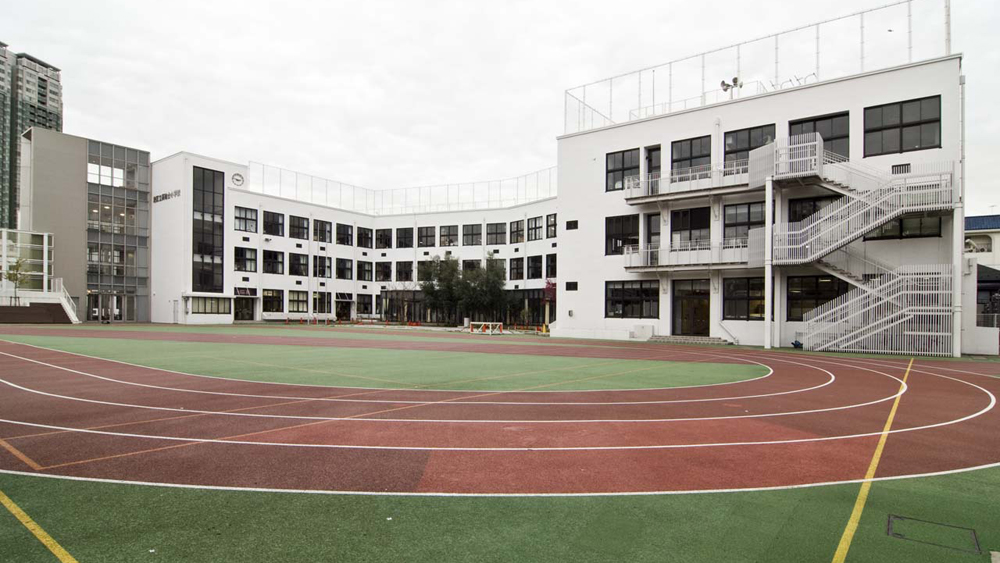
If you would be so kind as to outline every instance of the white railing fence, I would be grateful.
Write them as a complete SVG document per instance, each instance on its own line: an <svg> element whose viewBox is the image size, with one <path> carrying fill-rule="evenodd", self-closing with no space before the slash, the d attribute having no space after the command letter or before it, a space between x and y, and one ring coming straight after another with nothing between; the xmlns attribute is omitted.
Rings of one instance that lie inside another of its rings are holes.
<svg viewBox="0 0 1000 563"><path fill-rule="evenodd" d="M841 272L857 280L861 280L866 286L870 286L870 281L893 272L893 267L885 264L849 247L843 247L823 257L819 263L833 270Z"/></svg>
<svg viewBox="0 0 1000 563"><path fill-rule="evenodd" d="M673 244L669 247L647 248L641 248L629 245L625 247L624 258L626 268L637 267L678 266L724 264L737 264L746 263L748 259L748 251L747 238L731 238L714 244L707 240L689 241L679 244Z"/></svg>
<svg viewBox="0 0 1000 563"><path fill-rule="evenodd" d="M680 193L716 187L737 185L747 183L749 168L747 158L719 163L674 169L664 172L651 172L642 177L637 175L626 177L624 183L626 199Z"/></svg>

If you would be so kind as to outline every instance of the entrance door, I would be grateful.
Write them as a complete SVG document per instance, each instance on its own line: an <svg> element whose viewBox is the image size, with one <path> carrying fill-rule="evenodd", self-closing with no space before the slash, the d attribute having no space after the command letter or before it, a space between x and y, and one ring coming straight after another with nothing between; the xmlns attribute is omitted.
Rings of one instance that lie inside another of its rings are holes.
<svg viewBox="0 0 1000 563"><path fill-rule="evenodd" d="M253 321L255 318L255 298L240 297L236 297L234 307L234 319L237 321Z"/></svg>
<svg viewBox="0 0 1000 563"><path fill-rule="evenodd" d="M351 321L351 306L352 302L348 301L336 301L336 319L340 321Z"/></svg>
<svg viewBox="0 0 1000 563"><path fill-rule="evenodd" d="M709 336L710 310L710 282L707 278L698 280L673 280L673 313L672 334L679 335L702 336Z"/></svg>

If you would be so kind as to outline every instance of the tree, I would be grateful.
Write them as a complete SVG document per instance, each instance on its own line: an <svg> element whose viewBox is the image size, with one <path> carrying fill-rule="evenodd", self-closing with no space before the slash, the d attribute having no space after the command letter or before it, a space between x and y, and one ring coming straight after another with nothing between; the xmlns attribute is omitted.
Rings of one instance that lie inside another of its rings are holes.
<svg viewBox="0 0 1000 563"><path fill-rule="evenodd" d="M19 258L8 264L4 275L5 279L13 284L14 288L14 293L11 305L19 305L19 298L17 295L17 291L20 285L27 281L28 275L26 269L27 263L24 258Z"/></svg>
<svg viewBox="0 0 1000 563"><path fill-rule="evenodd" d="M457 260L452 257L441 258L436 256L433 260L429 278L421 281L420 288L423 294L428 308L439 313L445 322L455 321L460 294L461 274Z"/></svg>

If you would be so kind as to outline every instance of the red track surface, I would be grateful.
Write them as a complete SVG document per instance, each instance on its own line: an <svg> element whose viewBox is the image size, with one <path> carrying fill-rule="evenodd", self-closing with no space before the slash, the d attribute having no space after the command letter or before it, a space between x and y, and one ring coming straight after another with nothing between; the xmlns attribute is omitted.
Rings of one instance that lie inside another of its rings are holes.
<svg viewBox="0 0 1000 563"><path fill-rule="evenodd" d="M220 486L339 491L460 493L568 493L678 491L792 486L863 478L906 368L907 361L851 359L715 348L622 344L529 345L514 339L487 341L465 337L403 341L306 337L234 335L4 327L6 333L319 346L337 346L631 359L761 363L774 371L769 377L733 384L674 389L568 392L490 392L358 389L258 383L185 375L0 341L0 469L134 481ZM1000 409L994 408L1000 380L989 376L999 369L992 364L918 360L913 366L876 476L884 477L954 470L1000 462Z"/></svg>

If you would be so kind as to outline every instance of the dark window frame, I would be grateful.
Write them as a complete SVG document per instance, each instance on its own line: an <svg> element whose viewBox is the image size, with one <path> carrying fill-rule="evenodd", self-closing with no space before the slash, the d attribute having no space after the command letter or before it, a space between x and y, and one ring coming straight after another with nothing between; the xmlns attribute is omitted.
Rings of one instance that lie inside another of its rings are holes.
<svg viewBox="0 0 1000 563"><path fill-rule="evenodd" d="M283 251L269 250L263 250L263 273L267 274L284 275L284 257L285 253Z"/></svg>
<svg viewBox="0 0 1000 563"><path fill-rule="evenodd" d="M374 233L371 228L361 227L357 227L357 248L373 248L374 242Z"/></svg>
<svg viewBox="0 0 1000 563"><path fill-rule="evenodd" d="M375 234L375 245L376 249L392 249L392 237L393 233L391 227L386 229L376 229Z"/></svg>
<svg viewBox="0 0 1000 563"><path fill-rule="evenodd" d="M627 281L605 281L605 303L604 310L605 318L644 318L659 319L659 301L660 293L658 280L631 280Z"/></svg>
<svg viewBox="0 0 1000 563"><path fill-rule="evenodd" d="M467 224L463 225L462 230L463 246L482 246L482 226L481 222L476 224Z"/></svg>
<svg viewBox="0 0 1000 563"><path fill-rule="evenodd" d="M864 157L868 157L903 153L942 148L941 127L941 95L936 95L867 107L864 110ZM905 130L916 128L919 139L919 145L910 149L905 146ZM936 135L936 143L923 145L925 126L935 126L927 129L933 129ZM915 120L906 120L906 106L910 104L916 104L919 117ZM886 124L886 110L895 110L895 121ZM895 143L895 148L885 149L887 139ZM933 107L933 115L924 116L924 111ZM874 147L876 134L878 138L878 149ZM925 108L924 102L934 102Z"/></svg>
<svg viewBox="0 0 1000 563"><path fill-rule="evenodd" d="M545 260L545 277L548 279L555 279L557 276L557 254L553 253L551 254L547 254Z"/></svg>
<svg viewBox="0 0 1000 563"><path fill-rule="evenodd" d="M625 246L639 246L639 214L630 214L628 215L606 217L605 224L605 256L625 254Z"/></svg>
<svg viewBox="0 0 1000 563"><path fill-rule="evenodd" d="M510 258L509 270L510 280L524 280L525 270L524 257Z"/></svg>
<svg viewBox="0 0 1000 563"><path fill-rule="evenodd" d="M413 261L397 261L395 266L396 274L396 282L413 282Z"/></svg>
<svg viewBox="0 0 1000 563"><path fill-rule="evenodd" d="M765 226L766 210L763 200L759 202L749 202L724 205L723 212L723 241L729 241L735 239L747 239L749 231L755 227ZM745 208L745 212L741 218L741 213ZM733 221L729 220L732 215ZM759 216L755 217L758 212Z"/></svg>
<svg viewBox="0 0 1000 563"><path fill-rule="evenodd" d="M354 265L352 259L336 258L335 279L349 280L353 280L354 276Z"/></svg>
<svg viewBox="0 0 1000 563"><path fill-rule="evenodd" d="M288 255L288 275L292 276L307 277L309 276L309 255L289 252Z"/></svg>
<svg viewBox="0 0 1000 563"><path fill-rule="evenodd" d="M357 263L357 272L356 270L357 281L373 281L374 275L374 269L373 262L369 261L363 261L359 260Z"/></svg>
<svg viewBox="0 0 1000 563"><path fill-rule="evenodd" d="M439 228L439 247L449 247L458 246L459 242L459 234L458 225L444 225Z"/></svg>
<svg viewBox="0 0 1000 563"><path fill-rule="evenodd" d="M263 234L270 236L284 236L284 214L265 210L263 214Z"/></svg>
<svg viewBox="0 0 1000 563"><path fill-rule="evenodd" d="M419 248L426 248L435 247L437 242L436 239L436 227L432 226L428 227L417 227L417 243Z"/></svg>
<svg viewBox="0 0 1000 563"><path fill-rule="evenodd" d="M375 263L375 281L380 282L392 282L392 261L380 261Z"/></svg>
<svg viewBox="0 0 1000 563"><path fill-rule="evenodd" d="M546 217L546 238L555 238L557 235L557 214L548 214Z"/></svg>
<svg viewBox="0 0 1000 563"><path fill-rule="evenodd" d="M262 289L262 312L267 313L284 313L284 290L278 289Z"/></svg>
<svg viewBox="0 0 1000 563"><path fill-rule="evenodd" d="M335 240L337 245L354 246L354 230L353 225L337 223L336 226L336 233Z"/></svg>
<svg viewBox="0 0 1000 563"><path fill-rule="evenodd" d="M309 240L309 219L304 217L289 215L289 238L292 238L302 240Z"/></svg>
<svg viewBox="0 0 1000 563"><path fill-rule="evenodd" d="M711 134L671 142L671 182L680 182L711 177L712 149ZM698 168L694 173L690 170ZM682 173L676 171L688 170Z"/></svg>
<svg viewBox="0 0 1000 563"><path fill-rule="evenodd" d="M823 139L823 149L839 154L845 158L850 159L850 111L844 111L789 121L789 137L815 132L819 132ZM833 134L833 129L842 123L844 134ZM820 129L826 129L826 121L829 121L829 135L825 135ZM838 147L846 150L839 152Z"/></svg>
<svg viewBox="0 0 1000 563"><path fill-rule="evenodd" d="M835 276L825 275L808 275L804 276L787 276L786 281L786 321L793 322L801 322L805 312L813 309L851 290L851 285ZM808 289L811 284L816 290L812 293L803 293L793 294L794 288L803 291ZM833 291L821 292L822 284L828 284Z"/></svg>
<svg viewBox="0 0 1000 563"><path fill-rule="evenodd" d="M257 272L257 250L253 248L239 247L234 247L234 270L240 272Z"/></svg>
<svg viewBox="0 0 1000 563"><path fill-rule="evenodd" d="M333 222L316 219L313 222L313 241L324 243L332 243L333 237L332 233L333 229Z"/></svg>
<svg viewBox="0 0 1000 563"><path fill-rule="evenodd" d="M414 231L413 227L396 228L396 248L413 248L414 238Z"/></svg>
<svg viewBox="0 0 1000 563"><path fill-rule="evenodd" d="M234 211L234 230L242 232L246 232L257 233L257 220L258 214L257 209L235 206Z"/></svg>
<svg viewBox="0 0 1000 563"><path fill-rule="evenodd" d="M748 172L748 163L738 161L749 161L749 152L773 142L776 137L776 124L764 125L725 132L723 138L724 163L734 162L734 169L724 168L726 174L744 173Z"/></svg>
<svg viewBox="0 0 1000 563"><path fill-rule="evenodd" d="M507 222L502 222L500 223L487 223L486 244L489 245L506 245Z"/></svg>
<svg viewBox="0 0 1000 563"><path fill-rule="evenodd" d="M893 240L942 237L942 216L925 216L919 213L899 217L888 222L864 236L864 241ZM916 220L919 224L917 232L907 231L906 227L907 223L911 223ZM925 229L924 223L936 223L936 227Z"/></svg>
<svg viewBox="0 0 1000 563"><path fill-rule="evenodd" d="M722 308L723 320L764 321L764 277L734 277L732 278L723 278L723 304Z"/></svg>
<svg viewBox="0 0 1000 563"><path fill-rule="evenodd" d="M510 222L510 244L519 244L524 242L524 219Z"/></svg>
<svg viewBox="0 0 1000 563"><path fill-rule="evenodd" d="M526 275L527 279L542 279L543 273L544 260L543 255L537 255L533 256L528 256L526 265L527 269Z"/></svg>
<svg viewBox="0 0 1000 563"><path fill-rule="evenodd" d="M633 148L606 154L606 181L605 192L624 190L626 181L625 178L639 176L640 170L640 148Z"/></svg>
<svg viewBox="0 0 1000 563"><path fill-rule="evenodd" d="M530 218L527 221L527 241L536 241L542 239L542 230L543 226L542 222L543 216L536 217Z"/></svg>

